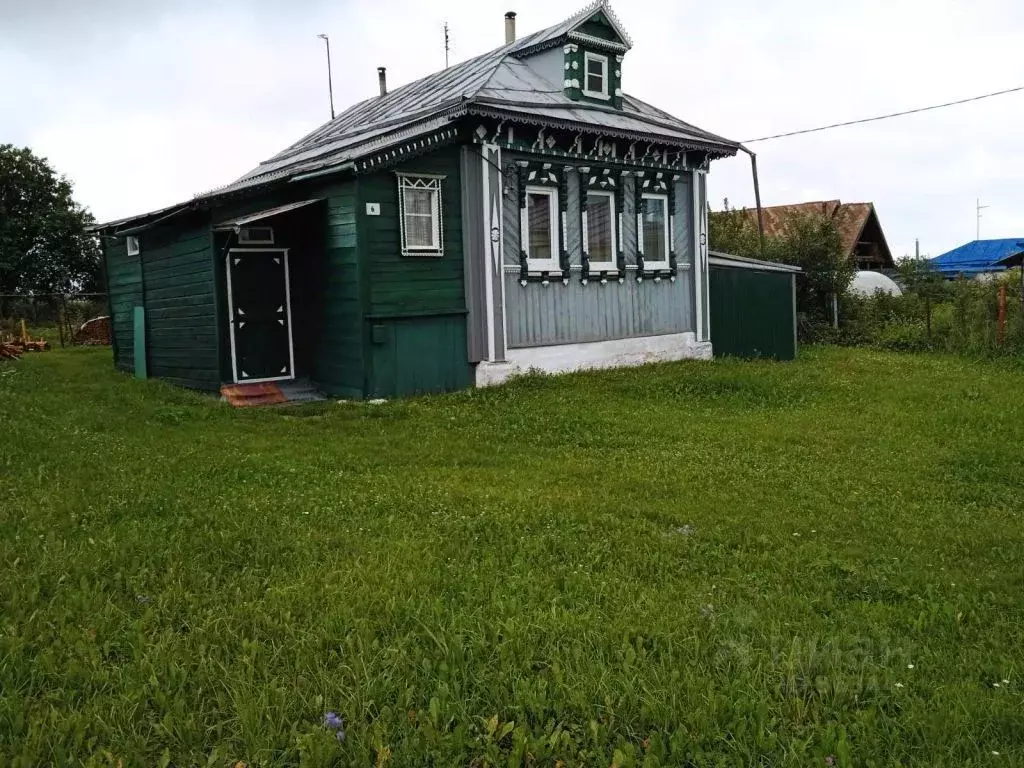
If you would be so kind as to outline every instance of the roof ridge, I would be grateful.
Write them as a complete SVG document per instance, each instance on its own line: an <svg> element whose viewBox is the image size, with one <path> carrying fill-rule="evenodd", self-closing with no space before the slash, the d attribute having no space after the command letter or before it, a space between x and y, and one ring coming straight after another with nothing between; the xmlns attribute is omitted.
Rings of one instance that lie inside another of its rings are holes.
<svg viewBox="0 0 1024 768"><path fill-rule="evenodd" d="M519 40L512 43L513 49L509 52L514 53L532 48L534 46L541 45L563 35L568 35L573 29L595 13L600 11L604 13L614 29L624 42L626 49L632 48L633 44L621 21L610 6L609 0L594 0L572 15L557 23L530 34Z"/></svg>

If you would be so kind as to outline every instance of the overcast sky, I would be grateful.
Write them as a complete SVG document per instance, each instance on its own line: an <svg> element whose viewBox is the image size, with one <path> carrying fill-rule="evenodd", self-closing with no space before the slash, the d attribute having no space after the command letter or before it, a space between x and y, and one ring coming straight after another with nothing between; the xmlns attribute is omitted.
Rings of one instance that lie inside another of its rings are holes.
<svg viewBox="0 0 1024 768"><path fill-rule="evenodd" d="M102 221L173 204L232 180L329 118L323 45L316 33L331 34L337 111L376 92L376 66L385 64L392 88L438 69L444 64L442 22L450 24L453 63L502 44L504 11L517 10L520 35L559 22L585 3L547 0L359 0L0 0L0 142L27 146L44 155L74 182L77 196ZM623 64L624 90L703 128L739 140L937 103L1024 84L1024 4L1017 0L870 0L839 3L810 0L733 0L727 3L687 0L612 4L635 44ZM935 255L975 238L975 198L983 202L982 238L1024 237L1024 92L945 110L811 135L749 145L758 152L764 205L836 198L874 202L895 257L910 253L919 237L923 254ZM713 164L709 192L713 207L754 204L747 158L743 156Z"/></svg>

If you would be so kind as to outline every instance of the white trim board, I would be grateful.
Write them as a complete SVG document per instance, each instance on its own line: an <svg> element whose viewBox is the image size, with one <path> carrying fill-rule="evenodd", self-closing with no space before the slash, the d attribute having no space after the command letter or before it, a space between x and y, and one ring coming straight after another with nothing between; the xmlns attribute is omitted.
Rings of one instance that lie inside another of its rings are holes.
<svg viewBox="0 0 1024 768"><path fill-rule="evenodd" d="M229 334L231 355L232 379L235 384L252 383L264 383L274 381L295 380L295 370L290 286L289 249L283 248L234 248L229 250L225 257L226 284L228 303ZM238 374L234 319L235 311L233 299L231 269L231 258L234 253L249 254L259 253L282 254L285 282L285 299L289 352L289 374L275 377L240 380Z"/></svg>
<svg viewBox="0 0 1024 768"><path fill-rule="evenodd" d="M595 53L590 51L584 51L584 58L582 92L584 95L592 98L603 100L610 100L610 64L608 55ZM599 63L602 68L602 73L601 78L602 86L600 91L594 91L589 88L590 69L589 66L591 62Z"/></svg>
<svg viewBox="0 0 1024 768"><path fill-rule="evenodd" d="M799 267L778 263L721 255L709 251L708 261L710 265L764 272L775 272L793 274L799 274L804 271Z"/></svg>
<svg viewBox="0 0 1024 768"><path fill-rule="evenodd" d="M500 384L514 376L524 374L533 369L552 374L568 373L575 371L639 366L647 363L691 359L711 360L712 354L711 342L697 342L695 332L680 333L610 340L595 342L509 349L505 363L478 363L475 378L477 386L490 386Z"/></svg>

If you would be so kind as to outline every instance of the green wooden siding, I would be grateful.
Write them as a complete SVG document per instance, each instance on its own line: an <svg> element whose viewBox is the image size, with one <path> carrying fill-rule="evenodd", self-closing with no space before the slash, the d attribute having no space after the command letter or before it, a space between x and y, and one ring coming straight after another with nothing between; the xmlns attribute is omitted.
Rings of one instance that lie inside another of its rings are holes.
<svg viewBox="0 0 1024 768"><path fill-rule="evenodd" d="M211 212L174 220L142 235L142 261L125 255L123 239L110 245L107 256L118 346L118 367L132 370L131 311L136 304L146 306L149 375L191 387L211 389L231 379L224 248L232 247L226 234L213 234L211 224L293 201L323 198L324 202L274 219L275 246L289 249L297 376L308 376L326 394L345 397L390 396L463 388L471 383L472 370L468 361L460 188L459 147L450 147L407 163L403 171L446 175L442 185L444 256L418 258L401 256L397 179L391 170L344 181L314 180L218 206ZM381 216L366 216L366 202L380 203Z"/></svg>
<svg viewBox="0 0 1024 768"><path fill-rule="evenodd" d="M782 360L793 360L796 355L792 274L711 265L710 270L710 325L713 348L715 356L770 357Z"/></svg>
<svg viewBox="0 0 1024 768"><path fill-rule="evenodd" d="M357 214L359 254L365 269L362 286L366 313L363 338L371 347L368 391L372 396L385 397L456 389L468 386L471 380L466 337L466 306L463 255L459 148L453 147L416 159L397 169L410 174L418 173L443 175L442 187L443 257L402 256L397 178L393 170L359 177ZM379 203L380 216L365 215L366 203Z"/></svg>
<svg viewBox="0 0 1024 768"><path fill-rule="evenodd" d="M363 311L360 268L356 232L357 184L354 180L318 188L316 196L326 198L326 211L320 215L326 226L323 261L319 279L319 292L316 298L318 308L315 321L317 327L312 355L312 372L314 381L328 394L350 397L362 397L365 389Z"/></svg>
<svg viewBox="0 0 1024 768"><path fill-rule="evenodd" d="M115 365L119 370L134 371L134 324L133 315L134 307L143 305L142 273L139 256L128 256L125 238L107 238L105 242L106 264L114 341Z"/></svg>
<svg viewBox="0 0 1024 768"><path fill-rule="evenodd" d="M217 389L221 382L218 354L218 326L215 295L216 288L211 233L206 217L184 221L176 227L166 227L144 233L141 239L146 318L149 375L193 388Z"/></svg>
<svg viewBox="0 0 1024 768"><path fill-rule="evenodd" d="M361 177L359 183L361 224L360 247L369 269L369 313L374 314L451 311L463 311L465 307L461 220L460 169L458 148L451 148L420 158L401 167L401 172L439 174L446 176L442 183L442 200L444 255L440 258L433 256L402 256L398 215L398 188L395 172L384 172ZM380 216L366 216L365 204L369 202L380 203Z"/></svg>
<svg viewBox="0 0 1024 768"><path fill-rule="evenodd" d="M374 321L371 326L372 369L373 373L370 397L387 398L462 389L472 385L472 368L467 359L466 323L464 315L441 315L437 316L398 318Z"/></svg>
<svg viewBox="0 0 1024 768"><path fill-rule="evenodd" d="M578 31L584 34L615 42L624 43L619 37L603 13L598 13L577 27Z"/></svg>

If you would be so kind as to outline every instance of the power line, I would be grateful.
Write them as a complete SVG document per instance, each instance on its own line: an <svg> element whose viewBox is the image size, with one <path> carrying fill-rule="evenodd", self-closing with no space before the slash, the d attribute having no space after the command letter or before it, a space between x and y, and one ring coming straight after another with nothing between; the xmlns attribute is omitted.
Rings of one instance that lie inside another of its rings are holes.
<svg viewBox="0 0 1024 768"><path fill-rule="evenodd" d="M1024 91L1024 86L1008 89L950 102L862 119L847 121L814 128L795 131L762 137L743 141L742 143L746 144L829 130L836 128L872 122L964 104L1011 93Z"/></svg>

